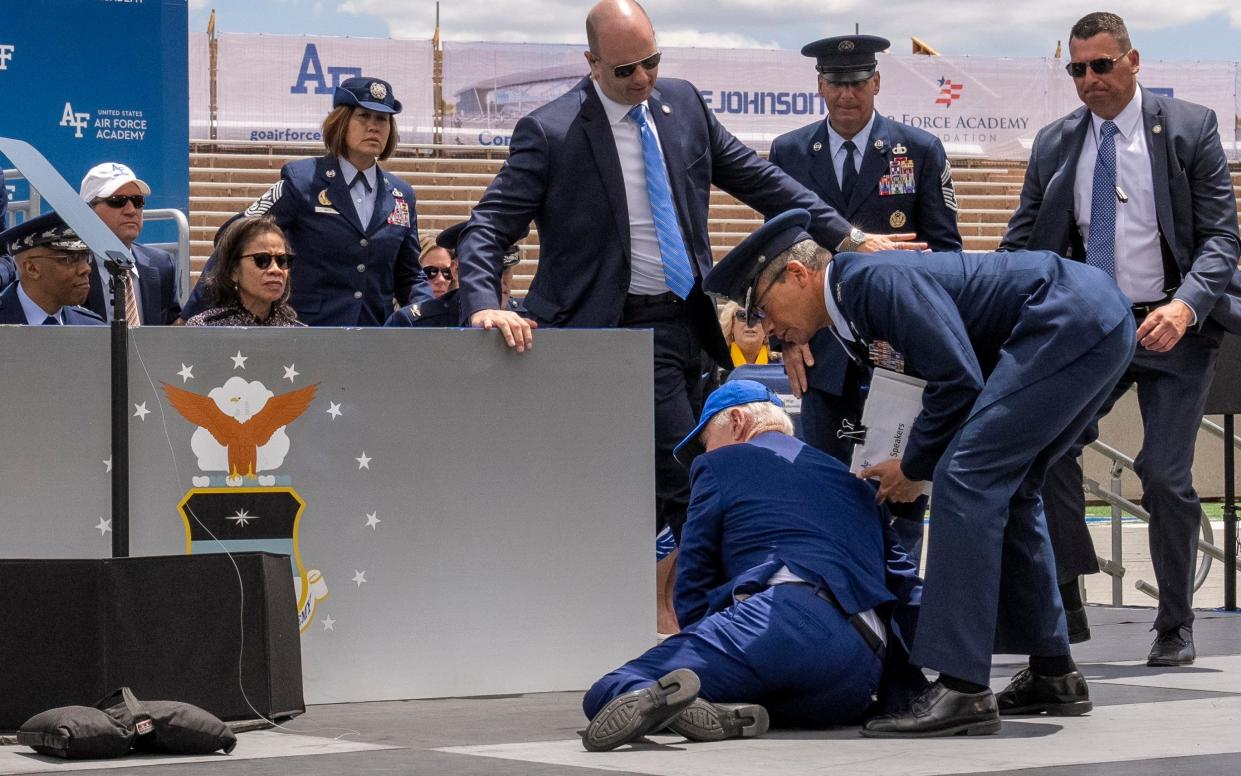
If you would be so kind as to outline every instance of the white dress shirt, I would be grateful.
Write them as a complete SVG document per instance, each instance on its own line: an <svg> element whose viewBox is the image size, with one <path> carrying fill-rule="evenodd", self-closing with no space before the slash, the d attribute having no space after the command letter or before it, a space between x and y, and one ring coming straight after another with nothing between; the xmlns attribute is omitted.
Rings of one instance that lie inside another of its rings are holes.
<svg viewBox="0 0 1241 776"><path fill-rule="evenodd" d="M49 314L28 296L20 282L17 287L17 294L29 325L43 325ZM51 315L61 324L64 324L63 307Z"/></svg>
<svg viewBox="0 0 1241 776"><path fill-rule="evenodd" d="M657 295L670 291L664 276L663 262L647 190L641 138L637 124L628 119L627 114L634 107L614 101L603 92L596 81L592 80L592 84L602 103L609 122L619 159L624 182L630 230L630 259L631 269L629 294ZM660 138L647 103L647 122L658 143Z"/></svg>
<svg viewBox="0 0 1241 776"><path fill-rule="evenodd" d="M361 173L369 186L369 190L362 181L355 181L359 170L343 157L338 157L338 163L361 225L364 230L368 227L374 211L377 195L377 165L373 164Z"/></svg>
<svg viewBox="0 0 1241 776"><path fill-rule="evenodd" d="M1151 161L1143 122L1141 89L1137 89L1130 103L1113 119L1118 131L1114 138L1116 152L1117 186L1127 200L1122 202L1118 193L1115 246L1116 281L1120 289L1134 304L1161 300L1166 297L1163 260L1154 194ZM1093 190L1093 177L1104 119L1092 113L1090 128L1077 165L1074 198L1074 209L1084 244L1088 241Z"/></svg>
<svg viewBox="0 0 1241 776"><path fill-rule="evenodd" d="M830 120L826 119L829 149L837 182L843 188L844 165L848 153L842 144L847 140L833 129ZM855 172L860 172L863 156L868 145L875 118L875 112L872 111L871 117L861 130L851 139L857 148L854 154Z"/></svg>

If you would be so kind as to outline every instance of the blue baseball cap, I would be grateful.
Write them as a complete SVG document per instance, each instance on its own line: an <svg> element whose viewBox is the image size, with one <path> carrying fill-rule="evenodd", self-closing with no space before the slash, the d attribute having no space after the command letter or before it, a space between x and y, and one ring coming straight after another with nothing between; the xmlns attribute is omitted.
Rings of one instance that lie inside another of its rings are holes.
<svg viewBox="0 0 1241 776"><path fill-rule="evenodd" d="M362 107L372 111L389 114L400 114L402 107L400 101L395 99L390 83L382 79L369 77L352 77L342 82L336 87L333 97L333 107L345 105Z"/></svg>
<svg viewBox="0 0 1241 776"><path fill-rule="evenodd" d="M676 447L673 452L675 458L684 465L688 466L697 455L703 453L703 447L698 437L712 418L720 412L729 408L755 402L768 401L782 408L784 404L776 393L761 383L751 380L734 380L728 382L710 394L706 401L698 425Z"/></svg>

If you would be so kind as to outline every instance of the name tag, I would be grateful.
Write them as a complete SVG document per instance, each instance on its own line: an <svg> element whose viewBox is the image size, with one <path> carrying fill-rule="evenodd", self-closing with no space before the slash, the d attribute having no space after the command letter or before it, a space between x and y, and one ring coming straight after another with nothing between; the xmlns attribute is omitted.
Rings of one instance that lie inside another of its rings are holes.
<svg viewBox="0 0 1241 776"><path fill-rule="evenodd" d="M333 208L329 207L316 206L314 209L315 213L335 215L339 215L338 211Z"/></svg>

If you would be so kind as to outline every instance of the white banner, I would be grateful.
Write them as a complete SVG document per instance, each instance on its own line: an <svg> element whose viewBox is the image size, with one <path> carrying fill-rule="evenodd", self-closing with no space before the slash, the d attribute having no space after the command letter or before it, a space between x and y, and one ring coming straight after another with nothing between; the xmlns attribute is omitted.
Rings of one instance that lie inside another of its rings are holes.
<svg viewBox="0 0 1241 776"><path fill-rule="evenodd" d="M430 42L256 35L226 35L221 37L219 70L219 138L272 141L316 141L334 83L358 72L391 80L406 110L398 119L403 142L429 142L433 130L432 55ZM937 135L951 155L1025 160L1037 130L1080 105L1063 60L880 55L881 90L875 105L882 114ZM517 119L572 88L589 70L580 44L445 43L443 57L444 143L469 146L506 146ZM825 117L827 108L818 94L813 61L792 51L744 49L665 48L659 75L693 81L720 122L747 144L765 151L774 137ZM1241 66L1232 62L1144 62L1140 81L1149 88L1213 108L1219 117L1223 144L1231 157L1241 156L1237 140L1241 103ZM190 47L192 137L205 137L208 94L205 36L194 35Z"/></svg>

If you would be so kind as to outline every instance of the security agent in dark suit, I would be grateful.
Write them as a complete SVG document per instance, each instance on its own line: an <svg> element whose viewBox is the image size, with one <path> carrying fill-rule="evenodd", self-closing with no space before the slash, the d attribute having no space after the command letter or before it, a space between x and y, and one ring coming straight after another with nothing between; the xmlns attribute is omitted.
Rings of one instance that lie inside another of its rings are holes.
<svg viewBox="0 0 1241 776"><path fill-rule="evenodd" d="M145 204L151 193L150 185L138 178L128 166L108 161L91 168L83 178L79 193L111 231L131 250L134 260L128 297L134 300L132 309L141 325L170 325L181 315L176 266L169 252L135 243L143 227ZM111 287L113 280L108 271L92 259L91 287L85 306L107 321L112 312Z"/></svg>
<svg viewBox="0 0 1241 776"><path fill-rule="evenodd" d="M903 712L872 719L862 731L870 737L906 737L991 733L999 729L999 713L1082 714L1091 708L1088 689L1071 658L1039 492L1046 467L1063 453L1097 413L1134 352L1134 328L1127 301L1101 271L1042 252L837 254L834 259L803 231L809 214L793 210L769 222L717 265L703 283L706 290L742 302L770 333L798 344L827 326L860 361L884 345L902 355L906 371L927 381L921 411L909 431L903 458L881 462L859 473L879 481L878 498L899 502L914 500L930 481L934 486L926 578L911 662L939 671L940 677ZM1030 654L1030 665L996 699L988 686L992 653Z"/></svg>
<svg viewBox="0 0 1241 776"><path fill-rule="evenodd" d="M33 325L104 325L104 320L92 312L78 306L85 300L89 287L91 251L57 213L47 213L0 233L0 250L13 255L20 279L0 293L0 324Z"/></svg>
<svg viewBox="0 0 1241 776"><path fill-rule="evenodd" d="M1092 13L1079 20L1071 32L1067 67L1084 106L1041 130L1035 139L1020 200L1000 249L1047 249L1099 267L1114 277L1131 304L1138 327L1138 351L1104 407L1105 411L1136 382L1144 429L1144 445L1134 464L1143 487L1142 505L1150 514L1151 555L1159 588L1159 608L1154 624L1157 635L1148 658L1149 666L1186 665L1194 661L1192 591L1200 506L1192 484L1194 445L1223 330L1238 331L1237 296L1224 291L1235 278L1239 251L1235 197L1214 113L1205 107L1152 93L1138 85L1139 56L1120 17L1110 13ZM1098 435L1097 424L1091 424L1084 435L1048 473L1044 494L1061 587L1075 640L1090 638L1077 584L1078 575L1098 571L1094 548L1085 524L1080 450Z"/></svg>
<svg viewBox="0 0 1241 776"><path fill-rule="evenodd" d="M583 709L592 720L583 736L587 749L609 749L653 731L662 721L692 741L761 735L769 724L815 728L859 722L873 708L882 684L909 677L908 664L885 660L885 653L902 649L899 632L889 630L888 616L898 600L885 579L885 515L870 486L850 474L844 464L796 439L778 397L759 382L739 380L727 383L708 398L699 423L676 449L678 458L691 466L692 498L682 540L676 592L677 612L686 629L598 680L583 699ZM685 685L697 685L698 699L685 699ZM668 681L693 671L688 681Z"/></svg>
<svg viewBox="0 0 1241 776"><path fill-rule="evenodd" d="M375 161L389 158L397 146L395 115L403 109L387 81L367 76L343 80L333 94L333 109L324 122L325 156L286 163L276 184L243 212L243 216L271 215L285 233L298 261L289 302L302 322L312 326L382 326L396 306L429 297L422 285L414 191L402 178L383 171ZM187 301L182 316L187 319L206 308L207 298L197 286Z"/></svg>
<svg viewBox="0 0 1241 776"><path fill-rule="evenodd" d="M941 140L926 132L883 117L873 108L880 86L877 54L890 48L890 40L872 35L845 35L818 40L802 47L802 55L815 58L819 93L827 105L829 117L775 138L768 159L811 190L865 232L910 232L935 251L954 251L963 248L957 224L957 204L948 161ZM811 338L808 358L802 345L785 347L785 365L794 393L802 397L801 416L805 441L848 463L854 446L839 433L845 420L859 425L863 388L869 381L868 370L853 363L826 330ZM894 525L912 556L920 557L924 500L908 505L894 505L893 514L905 518Z"/></svg>
<svg viewBox="0 0 1241 776"><path fill-rule="evenodd" d="M766 215L801 206L813 213L812 231L823 244L873 250L895 246L889 238L861 233L817 197L736 140L718 121L691 83L670 78L655 82L661 57L650 20L638 4L629 0L604 0L593 7L586 21L591 75L566 94L521 119L514 129L507 161L474 210L460 242L461 314L471 326L501 330L507 344L521 352L532 345L532 327L623 327L654 329L656 508L657 529L668 523L677 532L683 521L690 487L685 471L672 459L671 450L693 426L698 405L703 349L721 366L731 364L710 300L701 293L699 279L713 266L707 218L711 185L719 186ZM531 320L498 307L502 252L524 234L532 220L538 225L541 261L524 302ZM670 591L672 561L663 561L661 590Z"/></svg>

